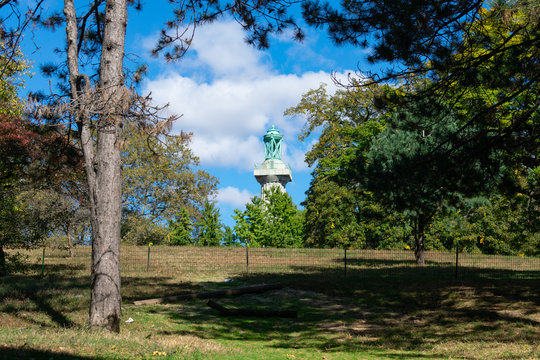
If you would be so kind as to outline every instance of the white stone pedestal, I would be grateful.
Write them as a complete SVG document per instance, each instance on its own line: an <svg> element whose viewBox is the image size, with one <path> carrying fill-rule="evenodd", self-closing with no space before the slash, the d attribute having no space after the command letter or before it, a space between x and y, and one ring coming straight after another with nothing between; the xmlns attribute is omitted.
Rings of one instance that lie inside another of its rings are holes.
<svg viewBox="0 0 540 360"><path fill-rule="evenodd" d="M261 197L264 201L264 191L268 190L272 187L278 187L282 192L286 192L285 187L287 183L292 181L292 175L289 166L279 159L266 159L259 167L254 170L254 175L256 179L261 185Z"/></svg>

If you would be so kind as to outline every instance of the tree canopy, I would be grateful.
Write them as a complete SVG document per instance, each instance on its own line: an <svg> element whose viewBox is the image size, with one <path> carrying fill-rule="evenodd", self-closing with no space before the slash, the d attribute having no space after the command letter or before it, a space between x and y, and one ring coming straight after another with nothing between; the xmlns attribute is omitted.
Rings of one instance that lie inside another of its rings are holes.
<svg viewBox="0 0 540 360"><path fill-rule="evenodd" d="M147 134L136 129L125 131L126 140L124 144L123 158L123 229L123 240L131 243L144 244L151 242L158 244L163 240L166 234L165 226L177 213L180 208L184 208L195 223L201 218L207 199L213 196L216 190L217 179L206 172L197 168L199 160L193 153L189 147L190 137L186 134L176 135L164 134L158 137Z"/></svg>
<svg viewBox="0 0 540 360"><path fill-rule="evenodd" d="M236 210L233 217L236 221L235 230L236 235L246 246L255 247L301 247L303 243L303 215L302 211L298 210L291 197L286 193L281 192L278 187L273 187L265 193L265 201L256 196L252 198L250 203L246 204L246 208L244 211Z"/></svg>
<svg viewBox="0 0 540 360"><path fill-rule="evenodd" d="M17 92L23 84L20 78L29 67L18 50L11 48L0 38L0 70L3 75L0 79L0 211L2 215L0 219L0 275L7 273L7 263L3 248L25 248L40 244L54 225L56 214L47 207L36 206L36 194L41 191L61 192L73 186L74 180L80 173L81 157L79 152L66 136L62 127L54 128L33 121L24 116L23 111L24 103L18 96Z"/></svg>
<svg viewBox="0 0 540 360"><path fill-rule="evenodd" d="M499 192L516 193L522 186L519 179L534 177L538 168L538 46L529 47L538 44L538 6L528 1L499 2L488 5L483 2L446 1L426 2L412 0L398 3L349 1L336 8L328 3L310 1L304 2L304 14L310 24L327 28L335 42L371 47L370 61L391 64L387 71L376 74L363 73L346 84L349 96L338 91L335 96L327 96L321 89L308 92L299 105L287 113L306 115L307 123L302 139L316 130L321 132L318 141L306 156L307 164L316 164L306 204L308 237L311 228L323 238L324 221L317 217L348 202L352 205L335 213L355 214L359 225L367 222L360 214L366 200L379 203L395 215L406 216L413 220L417 261L423 263L423 231L437 212L444 213L445 209L464 208L466 200ZM351 121L361 110L374 116L370 119L361 119L356 123ZM329 203L330 193L341 194L334 197L354 200ZM377 131L366 132L371 121ZM335 220L331 215L320 218ZM344 227L328 233L339 233ZM533 195L530 203L537 203ZM361 231L356 237L362 239Z"/></svg>

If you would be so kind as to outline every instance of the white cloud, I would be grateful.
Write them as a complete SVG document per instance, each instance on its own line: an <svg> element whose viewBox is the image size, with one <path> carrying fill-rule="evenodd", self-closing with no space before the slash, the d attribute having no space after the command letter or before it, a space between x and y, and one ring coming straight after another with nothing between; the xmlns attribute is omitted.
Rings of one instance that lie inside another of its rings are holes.
<svg viewBox="0 0 540 360"><path fill-rule="evenodd" d="M336 88L329 73L322 71L299 74L276 74L265 62L265 54L245 44L243 31L239 25L234 22L222 22L212 24L199 29L192 47L195 51L189 60L190 75L188 76L174 70L146 83L146 90L152 92L152 96L156 104L170 103L169 112L183 115L174 126L173 132L185 131L194 132L192 147L196 155L200 157L202 166L214 166L233 167L243 170L253 169L253 165L264 161L264 151L262 143L262 136L271 125L276 125L285 137L288 153L284 153L284 158L289 160L293 171L305 171L307 167L303 163L303 145L298 143L297 136L303 125L303 118L283 118L284 110L299 103L302 94L313 88L317 88L322 83L327 83L329 93ZM214 76L207 76L209 70ZM340 74L341 78L347 74Z"/></svg>
<svg viewBox="0 0 540 360"><path fill-rule="evenodd" d="M249 202L254 195L250 194L246 189L241 190L235 187L228 186L228 187L218 189L218 194L215 199L221 204L228 204L234 207L238 208L242 207Z"/></svg>
<svg viewBox="0 0 540 360"><path fill-rule="evenodd" d="M307 171L309 168L307 164L304 160L306 151L304 149L296 148L291 148L286 155L283 160L291 166L291 168L296 170L297 171Z"/></svg>
<svg viewBox="0 0 540 360"><path fill-rule="evenodd" d="M264 53L250 46L247 46L244 40L245 35L241 27L234 22L217 22L200 29L201 31L196 33L193 43L192 50L197 51L197 61L207 65L212 70L215 75L222 76L229 78L234 77L255 77L262 73L268 71L268 67L263 64Z"/></svg>

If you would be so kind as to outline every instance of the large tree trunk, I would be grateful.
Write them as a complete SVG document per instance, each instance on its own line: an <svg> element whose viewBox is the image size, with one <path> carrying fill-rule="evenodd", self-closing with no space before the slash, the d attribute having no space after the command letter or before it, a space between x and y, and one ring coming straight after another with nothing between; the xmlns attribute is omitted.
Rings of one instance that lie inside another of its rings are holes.
<svg viewBox="0 0 540 360"><path fill-rule="evenodd" d="M73 242L70 234L68 231L67 235L68 245L68 256L71 258L73 258Z"/></svg>
<svg viewBox="0 0 540 360"><path fill-rule="evenodd" d="M122 124L123 120L121 116L125 92L123 70L124 45L127 20L126 0L107 0L101 58L99 83L97 88L102 108L95 126L97 143L94 144L89 115L78 111L77 119L84 156L89 190L92 232L91 302L89 312L89 326L94 327L102 327L115 332L120 332L121 299L120 266L119 262L120 252L121 190L121 152L120 145ZM64 11L66 18L66 30L68 49L68 66L70 74L71 95L74 102L81 110L85 93L90 86L88 77L79 74L77 40L77 23L73 0L65 0Z"/></svg>
<svg viewBox="0 0 540 360"><path fill-rule="evenodd" d="M121 301L120 284L120 269L119 265L120 247L121 195L121 159L117 136L118 125L110 124L98 132L98 141L94 165L95 169L95 187L91 193L95 200L93 236L92 248L91 301L89 315L89 325L103 327L111 331L120 332Z"/></svg>
<svg viewBox="0 0 540 360"><path fill-rule="evenodd" d="M127 7L126 0L106 0L105 22L100 67L100 78L98 87L103 103L108 105L107 111L99 118L97 126L97 144L93 167L95 172L95 187L91 194L95 200L93 241L92 250L92 286L89 319L90 326L99 326L115 332L120 332L121 301L120 282L120 231L122 196L121 155L122 120L121 113L125 92L123 70L124 44L127 21Z"/></svg>
<svg viewBox="0 0 540 360"><path fill-rule="evenodd" d="M414 228L415 247L414 251L415 255L416 263L421 266L425 265L425 244L424 240L425 235L424 232L426 224L426 217L423 213L416 216Z"/></svg>
<svg viewBox="0 0 540 360"><path fill-rule="evenodd" d="M64 227L64 229L67 239L67 247L68 255L71 259L73 256L73 243L70 231L70 227L69 223L66 223Z"/></svg>
<svg viewBox="0 0 540 360"><path fill-rule="evenodd" d="M5 255L4 251L2 246L0 244L0 276L4 276L7 275L7 267Z"/></svg>

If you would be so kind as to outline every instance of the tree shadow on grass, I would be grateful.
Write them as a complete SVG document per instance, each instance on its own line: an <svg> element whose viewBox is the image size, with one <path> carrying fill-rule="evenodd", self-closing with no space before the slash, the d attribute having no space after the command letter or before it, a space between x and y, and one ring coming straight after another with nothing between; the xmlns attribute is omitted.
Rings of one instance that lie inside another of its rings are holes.
<svg viewBox="0 0 540 360"><path fill-rule="evenodd" d="M367 257L352 256L348 255L346 261L348 266L357 267L361 266L364 267L378 267L401 266L413 266L416 264L414 259L375 259ZM345 256L338 258L334 259L334 262L338 264L345 264Z"/></svg>
<svg viewBox="0 0 540 360"><path fill-rule="evenodd" d="M97 356L92 356L92 357L80 355L72 355L67 353L61 352L53 352L44 350L40 350L32 349L24 347L12 347L0 346L0 360L29 359L39 360L40 359L48 360L52 359L59 360L99 360L106 359L105 357Z"/></svg>
<svg viewBox="0 0 540 360"><path fill-rule="evenodd" d="M69 327L84 326L73 321L74 315L87 312L89 307L90 281L90 276L70 276L73 272L66 266L60 266L61 271L44 277L16 275L0 277L0 311L24 322L43 327ZM200 285L187 282L177 282L168 277L122 277L124 303L129 303L136 299L163 296L163 294L176 294L180 291L196 291L200 289Z"/></svg>
<svg viewBox="0 0 540 360"><path fill-rule="evenodd" d="M298 319L222 317L215 311L205 306L204 300L181 303L179 312L171 306L162 308L181 329L178 334L195 336L205 339L220 339L232 341L258 341L267 343L269 347L317 349L323 351L372 351L380 348L411 352L420 351L432 351L436 345L451 342L495 341L516 344L533 344L540 335L540 322L532 315L537 314L540 301L540 274L531 271L522 279L515 279L515 273L509 270L497 270L497 277L488 269L466 268L473 276L455 280L452 266L422 267L397 266L389 276L388 269L372 268L350 273L346 278L342 272L325 268L303 267L291 273L255 273L235 277L236 285L280 282L287 288L266 293L218 300L222 304L229 307L297 309L300 315Z"/></svg>
<svg viewBox="0 0 540 360"><path fill-rule="evenodd" d="M131 303L138 300L176 295L180 293L187 293L200 291L204 288L199 284L187 281L178 281L171 277L161 276L159 277L149 277L145 278L137 277L122 277L122 282L123 292L122 297L124 303Z"/></svg>
<svg viewBox="0 0 540 360"><path fill-rule="evenodd" d="M540 305L540 273L533 271L494 270L462 267L456 280L453 266L431 266L421 267L393 264L387 267L351 268L347 275L340 269L311 266L295 266L288 272L259 272L236 275L232 283L208 282L203 285L166 276L153 277L123 276L124 304L134 300L252 284L281 282L286 288L263 294L249 295L218 300L225 306L232 307L297 309L300 315L299 319L222 317L202 301L191 301L172 306L157 306L148 310L167 314L175 327L166 334L190 335L205 339L220 339L234 341L259 341L276 348L299 348L320 350L375 353L378 349L407 350L407 357L428 357L419 351L431 351L435 345L446 342L497 341L518 344L532 344L538 339L540 326L535 315ZM16 316L21 307L28 312L39 312L48 316L55 326L75 326L70 314L86 312L88 308L90 281L89 276L50 276L43 278L16 276L0 278L0 310ZM72 274L76 269L63 268L67 274ZM37 321L43 327L52 324Z"/></svg>
<svg viewBox="0 0 540 360"><path fill-rule="evenodd" d="M41 326L52 326L42 317L36 316L35 313L45 314L55 326L66 327L72 327L77 325L70 319L68 314L79 310L80 308L78 297L83 295L75 295L84 291L86 287L86 279L77 277L71 278L42 278L19 276L11 276L6 278L0 279L0 310L5 313L20 319L31 324Z"/></svg>
<svg viewBox="0 0 540 360"><path fill-rule="evenodd" d="M81 272L88 268L88 267L83 264L43 264L45 265L35 263L33 264L28 264L27 266L29 273L41 274L43 268L43 274L46 275L62 274L63 276L74 275Z"/></svg>

